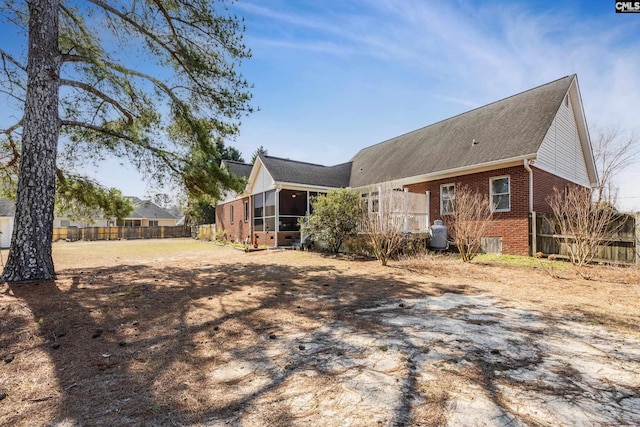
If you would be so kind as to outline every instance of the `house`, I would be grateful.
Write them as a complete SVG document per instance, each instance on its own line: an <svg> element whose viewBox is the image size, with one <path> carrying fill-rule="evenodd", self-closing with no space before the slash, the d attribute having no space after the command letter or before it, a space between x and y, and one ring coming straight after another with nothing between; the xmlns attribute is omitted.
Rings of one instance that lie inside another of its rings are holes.
<svg viewBox="0 0 640 427"><path fill-rule="evenodd" d="M112 221L102 218L95 218L93 223L89 226L104 227L116 225L128 227L137 226L175 226L177 222L178 218L149 200L142 200L136 197L128 197L134 206L134 211L121 221ZM54 227L84 227L88 224L83 224L65 216L56 216L54 219Z"/></svg>
<svg viewBox="0 0 640 427"><path fill-rule="evenodd" d="M5 198L0 198L0 248L7 248L10 246L13 229L15 213L15 204L11 201Z"/></svg>
<svg viewBox="0 0 640 427"><path fill-rule="evenodd" d="M454 207L456 186L464 185L489 197L495 214L485 237L496 243L504 254L529 255L530 214L534 212L550 212L546 199L555 187L561 189L574 185L589 187L596 185L597 174L579 88L577 76L571 75L360 150L348 163L330 167L261 155L253 165L227 165L232 172L239 171L249 179L243 194L230 194L217 205L217 228L226 230L230 239L257 241L270 247L287 245L300 238L297 220L311 210L309 201L315 194L342 187L358 189L372 201L381 186L403 189L412 207L412 227L406 231L423 232L437 219L446 219Z"/></svg>
<svg viewBox="0 0 640 427"><path fill-rule="evenodd" d="M140 226L144 227L148 226L152 227L157 226L175 226L178 220L177 217L149 200L142 200L136 197L129 197L129 198L135 207L134 211L127 217L122 220L117 222L117 225L126 227L131 226Z"/></svg>

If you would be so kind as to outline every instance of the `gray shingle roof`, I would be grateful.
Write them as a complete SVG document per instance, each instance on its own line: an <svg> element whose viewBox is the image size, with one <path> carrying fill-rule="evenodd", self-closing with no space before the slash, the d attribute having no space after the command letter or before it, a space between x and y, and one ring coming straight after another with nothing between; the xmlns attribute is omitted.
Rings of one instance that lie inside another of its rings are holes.
<svg viewBox="0 0 640 427"><path fill-rule="evenodd" d="M249 178L253 165L251 164L247 164L235 161L227 160L223 160L223 162L230 171L234 174L240 177Z"/></svg>
<svg viewBox="0 0 640 427"><path fill-rule="evenodd" d="M353 157L350 187L358 187L392 180L412 177L536 154L575 76L571 75L459 115L363 149Z"/></svg>
<svg viewBox="0 0 640 427"><path fill-rule="evenodd" d="M129 215L125 218L139 218L154 219L158 218L163 219L176 219L176 217L172 214L148 200L141 200L136 197L129 197L135 206L134 211Z"/></svg>
<svg viewBox="0 0 640 427"><path fill-rule="evenodd" d="M349 187L349 178L351 171L351 162L346 163L333 166L326 166L315 164L268 156L261 155L260 158L266 168L274 180L278 182L282 182L331 187Z"/></svg>
<svg viewBox="0 0 640 427"><path fill-rule="evenodd" d="M8 199L4 198L0 198L0 217L11 217L15 216L15 203L12 201Z"/></svg>

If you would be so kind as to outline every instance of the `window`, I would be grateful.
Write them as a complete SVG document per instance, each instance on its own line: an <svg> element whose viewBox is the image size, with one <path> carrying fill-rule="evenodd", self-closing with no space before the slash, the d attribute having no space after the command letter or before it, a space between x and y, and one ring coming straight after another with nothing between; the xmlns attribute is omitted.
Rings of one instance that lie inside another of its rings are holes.
<svg viewBox="0 0 640 427"><path fill-rule="evenodd" d="M70 227L70 220L61 220L61 222L60 226L63 227Z"/></svg>
<svg viewBox="0 0 640 427"><path fill-rule="evenodd" d="M308 197L307 191L299 191L282 189L278 194L279 196L279 203L278 207L279 211L279 231L299 231L298 220L304 217L307 211Z"/></svg>
<svg viewBox="0 0 640 427"><path fill-rule="evenodd" d="M159 226L159 221L157 220L149 220L149 226L151 227L155 227Z"/></svg>
<svg viewBox="0 0 640 427"><path fill-rule="evenodd" d="M440 211L442 215L454 214L455 204L455 184L444 184L440 186Z"/></svg>
<svg viewBox="0 0 640 427"><path fill-rule="evenodd" d="M510 211L510 179L507 175L502 177L495 177L490 179L491 207L494 212L505 212Z"/></svg>
<svg viewBox="0 0 640 427"><path fill-rule="evenodd" d="M276 194L275 189L267 192L258 194L253 196L254 210L254 231L276 231L275 226L275 220Z"/></svg>
<svg viewBox="0 0 640 427"><path fill-rule="evenodd" d="M230 223L233 224L234 222L234 207L232 204L230 207Z"/></svg>
<svg viewBox="0 0 640 427"><path fill-rule="evenodd" d="M253 196L254 222L254 231L264 231L263 213L264 211L264 193L260 193Z"/></svg>
<svg viewBox="0 0 640 427"><path fill-rule="evenodd" d="M249 221L249 203L248 201L244 201L244 221L247 222Z"/></svg>

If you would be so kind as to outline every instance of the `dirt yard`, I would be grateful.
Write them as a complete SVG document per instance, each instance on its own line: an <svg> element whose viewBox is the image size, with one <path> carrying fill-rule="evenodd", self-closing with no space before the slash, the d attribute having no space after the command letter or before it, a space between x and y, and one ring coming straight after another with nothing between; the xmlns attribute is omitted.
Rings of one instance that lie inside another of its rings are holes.
<svg viewBox="0 0 640 427"><path fill-rule="evenodd" d="M5 426L399 426L640 425L640 270L592 266L582 278L565 264L552 266L533 259L512 266L495 259L465 264L445 256L427 256L380 267L375 261L292 251L267 251L248 253L189 240L56 243L53 248L59 277L56 282L0 285L0 425Z"/></svg>

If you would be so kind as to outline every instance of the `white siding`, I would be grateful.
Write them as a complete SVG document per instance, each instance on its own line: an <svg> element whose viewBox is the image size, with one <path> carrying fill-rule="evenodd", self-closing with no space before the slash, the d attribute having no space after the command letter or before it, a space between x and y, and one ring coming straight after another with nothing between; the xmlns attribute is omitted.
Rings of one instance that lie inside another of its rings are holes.
<svg viewBox="0 0 640 427"><path fill-rule="evenodd" d="M62 221L68 221L69 225L67 226L83 228L85 224L78 222L73 221L67 217L55 217L53 223L53 227L56 228L62 227L66 227L67 225L62 226ZM104 227L108 226L108 221L105 219L94 219L94 222L85 226L89 227Z"/></svg>
<svg viewBox="0 0 640 427"><path fill-rule="evenodd" d="M141 225L144 226L149 226L149 221L154 220L158 221L158 226L175 226L177 221L177 219L142 219Z"/></svg>
<svg viewBox="0 0 640 427"><path fill-rule="evenodd" d="M583 185L589 186L589 179L584 155L582 149L572 103L570 98L567 106L564 100L543 141L537 154L536 166L540 167L559 176Z"/></svg>
<svg viewBox="0 0 640 427"><path fill-rule="evenodd" d="M255 180L251 193L255 194L273 189L275 186L275 182L271 176L263 165L261 165Z"/></svg>
<svg viewBox="0 0 640 427"><path fill-rule="evenodd" d="M10 245L12 235L14 219L13 217L2 217L0 220L0 232L2 233L0 236L0 248L8 248Z"/></svg>

